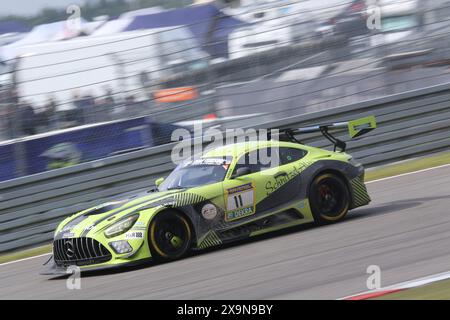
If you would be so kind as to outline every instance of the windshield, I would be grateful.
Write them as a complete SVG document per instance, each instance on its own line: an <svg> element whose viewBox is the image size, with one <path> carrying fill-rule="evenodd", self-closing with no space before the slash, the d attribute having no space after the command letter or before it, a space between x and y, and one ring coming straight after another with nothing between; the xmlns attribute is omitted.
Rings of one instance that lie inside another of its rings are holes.
<svg viewBox="0 0 450 320"><path fill-rule="evenodd" d="M211 157L207 158L202 158L193 160L191 159L186 160L179 165L177 167L163 182L158 189L162 191L177 189L190 188L220 182L224 180L232 159L231 157L227 157L223 158L219 157L214 158Z"/></svg>

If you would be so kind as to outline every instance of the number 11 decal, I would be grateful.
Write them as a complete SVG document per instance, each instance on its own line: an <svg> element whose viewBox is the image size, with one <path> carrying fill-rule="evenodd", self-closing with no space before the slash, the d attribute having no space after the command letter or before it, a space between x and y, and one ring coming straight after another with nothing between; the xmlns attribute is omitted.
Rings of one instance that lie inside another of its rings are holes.
<svg viewBox="0 0 450 320"><path fill-rule="evenodd" d="M243 203L242 196L240 193L238 196L234 196L235 204L236 204L236 208L243 207Z"/></svg>
<svg viewBox="0 0 450 320"><path fill-rule="evenodd" d="M252 183L247 184L232 188L226 190L226 210L225 221L231 221L235 220L251 215L255 213L255 191L254 187Z"/></svg>

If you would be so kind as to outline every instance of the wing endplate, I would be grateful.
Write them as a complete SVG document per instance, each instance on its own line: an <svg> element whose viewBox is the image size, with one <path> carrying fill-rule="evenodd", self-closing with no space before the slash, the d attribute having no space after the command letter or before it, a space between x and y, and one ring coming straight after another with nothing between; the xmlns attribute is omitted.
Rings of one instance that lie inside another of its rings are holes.
<svg viewBox="0 0 450 320"><path fill-rule="evenodd" d="M377 128L376 119L373 115L368 117L360 118L361 119L353 120L348 122L348 126L349 134L351 138L355 138L363 135Z"/></svg>

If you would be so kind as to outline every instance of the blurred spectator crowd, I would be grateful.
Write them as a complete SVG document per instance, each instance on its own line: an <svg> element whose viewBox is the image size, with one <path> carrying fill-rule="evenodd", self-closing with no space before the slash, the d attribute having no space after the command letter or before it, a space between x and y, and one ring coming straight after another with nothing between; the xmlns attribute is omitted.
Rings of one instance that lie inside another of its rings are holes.
<svg viewBox="0 0 450 320"><path fill-rule="evenodd" d="M105 94L97 97L89 93L85 93L73 92L71 101L67 102L59 102L53 96L49 96L47 101L44 106L38 107L32 106L28 101L20 99L16 90L0 90L0 141L16 138L89 124L104 122L127 118L135 117L146 114L150 108L151 100L143 101L137 101L133 95L128 95L124 98L114 94L111 89L105 87Z"/></svg>

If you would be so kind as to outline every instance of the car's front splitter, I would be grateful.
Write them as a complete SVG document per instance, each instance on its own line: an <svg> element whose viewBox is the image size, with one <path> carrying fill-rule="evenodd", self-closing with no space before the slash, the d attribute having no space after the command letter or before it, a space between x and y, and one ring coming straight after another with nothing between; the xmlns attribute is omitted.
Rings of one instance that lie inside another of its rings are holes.
<svg viewBox="0 0 450 320"><path fill-rule="evenodd" d="M137 266L145 264L153 261L152 257L143 259L132 261L114 264L107 264L91 266L80 266L79 269L82 273L94 271L102 271L121 268ZM52 256L44 265L46 267L40 273L40 275L68 275L73 274L74 271L69 266L65 267L57 266Z"/></svg>

